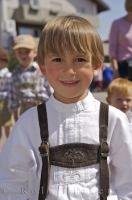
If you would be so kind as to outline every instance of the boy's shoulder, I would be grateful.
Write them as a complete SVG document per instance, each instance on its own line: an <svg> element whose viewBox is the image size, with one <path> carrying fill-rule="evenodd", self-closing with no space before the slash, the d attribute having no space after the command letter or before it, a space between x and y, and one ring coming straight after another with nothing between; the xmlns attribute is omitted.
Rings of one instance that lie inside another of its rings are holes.
<svg viewBox="0 0 132 200"><path fill-rule="evenodd" d="M37 114L37 106L33 106L35 107L32 107L28 109L23 113L21 115L19 118L19 121L22 122L28 123L33 121L37 116L38 112Z"/></svg>
<svg viewBox="0 0 132 200"><path fill-rule="evenodd" d="M30 108L24 112L20 115L18 120L16 122L14 128L13 126L13 131L23 132L23 129L25 133L22 134L24 134L31 135L36 129L37 131L36 127L38 127L38 117L37 108L36 106L31 108Z"/></svg>

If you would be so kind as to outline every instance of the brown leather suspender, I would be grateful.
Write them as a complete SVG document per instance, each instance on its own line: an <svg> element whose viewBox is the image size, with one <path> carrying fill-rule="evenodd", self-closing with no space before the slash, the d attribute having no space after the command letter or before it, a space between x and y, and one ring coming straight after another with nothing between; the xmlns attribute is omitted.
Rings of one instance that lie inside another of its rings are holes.
<svg viewBox="0 0 132 200"><path fill-rule="evenodd" d="M100 109L99 124L99 128L100 146L100 200L107 200L107 197L109 193L109 173L107 161L107 158L109 150L107 142L108 122L108 105L103 103L100 104Z"/></svg>
<svg viewBox="0 0 132 200"><path fill-rule="evenodd" d="M39 148L40 154L42 158L42 167L41 176L40 185L39 196L39 200L45 200L46 198L47 193L48 189L48 183L49 177L48 179L49 173L49 167L50 169L49 160L49 147L48 140L49 136L48 131L48 127L47 116L46 107L45 103L38 105L37 110L38 108L38 115L40 130L41 138L42 142L40 147Z"/></svg>
<svg viewBox="0 0 132 200"><path fill-rule="evenodd" d="M100 106L99 125L99 131L100 145L95 145L83 143L75 143L59 145L55 147L49 147L48 138L49 138L48 131L48 127L47 116L46 107L45 103L38 105L37 110L38 108L38 114L40 129L40 133L42 141L41 145L39 148L40 153L42 158L42 168L40 186L39 196L39 200L45 200L48 190L48 184L50 165L54 165L58 166L71 168L80 167L86 166L98 163L100 164L100 200L107 200L107 198L109 191L109 172L107 162L108 151L109 151L107 142L107 138L108 116L108 105L101 102Z"/></svg>

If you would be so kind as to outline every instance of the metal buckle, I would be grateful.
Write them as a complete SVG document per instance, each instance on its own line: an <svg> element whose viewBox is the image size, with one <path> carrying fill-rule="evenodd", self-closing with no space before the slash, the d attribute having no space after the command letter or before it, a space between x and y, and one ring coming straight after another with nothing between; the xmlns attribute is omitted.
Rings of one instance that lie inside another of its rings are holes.
<svg viewBox="0 0 132 200"><path fill-rule="evenodd" d="M107 141L103 140L101 141L100 150L100 155L101 157L106 159L108 155L109 151L109 149Z"/></svg>
<svg viewBox="0 0 132 200"><path fill-rule="evenodd" d="M41 146L40 144L39 150L41 157L47 157L49 154L49 143L44 141L42 141Z"/></svg>

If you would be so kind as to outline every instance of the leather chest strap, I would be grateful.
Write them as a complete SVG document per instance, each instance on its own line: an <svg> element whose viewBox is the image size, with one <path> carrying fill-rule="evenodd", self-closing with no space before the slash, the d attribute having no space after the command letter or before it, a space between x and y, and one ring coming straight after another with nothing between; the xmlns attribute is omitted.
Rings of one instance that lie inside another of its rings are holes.
<svg viewBox="0 0 132 200"><path fill-rule="evenodd" d="M99 155L100 145L89 144L85 143L69 143L67 144L63 144L58 146L50 147L50 164L53 165L68 168L77 168L84 167L95 164L99 163Z"/></svg>
<svg viewBox="0 0 132 200"><path fill-rule="evenodd" d="M109 108L107 104L101 103L100 108L99 124L99 128L100 146L100 178L100 200L107 200L107 197L109 193L109 171L107 162L107 158L109 150L107 142L108 122L108 108Z"/></svg>

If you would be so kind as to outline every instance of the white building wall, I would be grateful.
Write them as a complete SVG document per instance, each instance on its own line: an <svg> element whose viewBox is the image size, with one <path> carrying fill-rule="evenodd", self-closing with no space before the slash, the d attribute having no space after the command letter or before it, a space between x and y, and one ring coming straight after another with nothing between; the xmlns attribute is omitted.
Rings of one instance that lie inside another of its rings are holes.
<svg viewBox="0 0 132 200"><path fill-rule="evenodd" d="M19 5L19 0L3 0L6 1L9 8L16 9Z"/></svg>
<svg viewBox="0 0 132 200"><path fill-rule="evenodd" d="M93 16L97 15L97 8L96 4L88 0L80 0L82 1L78 0L67 0L76 7L76 12L82 13L88 15L95 15Z"/></svg>
<svg viewBox="0 0 132 200"><path fill-rule="evenodd" d="M75 13L76 9L75 9L74 5L70 4L67 0L48 0L42 1L44 0L40 0L40 7L43 8L47 9L49 10L53 8L54 9L58 9L56 8L61 9L61 12L65 12L67 10L68 12Z"/></svg>
<svg viewBox="0 0 132 200"><path fill-rule="evenodd" d="M92 1L84 0L39 0L40 6L42 8L48 9L52 9L52 7L55 8L55 7L57 8L58 6L58 9L61 8L61 12L64 12L64 14L67 9L68 12L75 13L82 13L88 15L86 14L91 15L97 15L97 8L96 4L91 2Z"/></svg>
<svg viewBox="0 0 132 200"><path fill-rule="evenodd" d="M98 27L99 25L99 20L97 16L97 5L91 1L89 0L48 0L42 1L44 0L39 0L40 2L40 7L52 11L58 11L58 12L60 15L65 14L77 14L87 18L95 27Z"/></svg>

